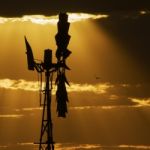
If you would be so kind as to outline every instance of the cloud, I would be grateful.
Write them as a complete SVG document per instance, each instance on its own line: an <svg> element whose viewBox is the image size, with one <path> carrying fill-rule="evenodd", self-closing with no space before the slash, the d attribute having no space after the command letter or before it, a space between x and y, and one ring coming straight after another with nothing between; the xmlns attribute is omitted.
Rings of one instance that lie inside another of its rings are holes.
<svg viewBox="0 0 150 150"><path fill-rule="evenodd" d="M135 149L150 149L150 146L148 145L124 145L126 144L110 146L98 144L77 144L69 143L65 143L63 144L56 144L56 146L57 150L76 150L74 149L79 150L89 149L91 150L91 149L95 150L104 149L113 149L111 150L116 149L132 149L130 148Z"/></svg>
<svg viewBox="0 0 150 150"><path fill-rule="evenodd" d="M118 97L120 96L114 94L110 95L109 99L112 100L116 100L120 98Z"/></svg>
<svg viewBox="0 0 150 150"><path fill-rule="evenodd" d="M150 88L149 84L142 83L144 84L113 84L113 88L110 88L106 91L110 94L109 97L110 100L116 100L121 98L122 99L127 99L131 100L131 98L146 99L148 99L150 96L150 92L149 94Z"/></svg>
<svg viewBox="0 0 150 150"><path fill-rule="evenodd" d="M42 110L44 108L40 107L33 107L31 108L23 108L20 110L27 111L31 111L38 110Z"/></svg>
<svg viewBox="0 0 150 150"><path fill-rule="evenodd" d="M142 10L139 12L141 16L142 15L150 14L150 11L148 10Z"/></svg>
<svg viewBox="0 0 150 150"><path fill-rule="evenodd" d="M69 98L71 102L70 105L70 109L76 109L80 110L97 108L102 109L112 109L118 107L141 107L150 106L150 98L149 89L150 89L149 85L141 84L120 84L102 83L92 84L84 83L80 84L76 83L70 83L70 86L67 86L67 90L69 94ZM6 79L0 79L0 89L13 90L29 91L34 92L38 92L39 90L39 85L38 81L27 81L22 79L18 80ZM23 111L30 111L40 109L37 107L33 108L23 108ZM52 95L55 95L57 89L56 85L53 85ZM75 100L79 98L78 102ZM43 84L43 90L44 88L44 82ZM92 96L92 101L91 99Z"/></svg>
<svg viewBox="0 0 150 150"><path fill-rule="evenodd" d="M27 81L22 79L18 80L5 79L1 79L0 82L0 88L15 90L19 90L32 91L38 91L39 89L39 83L36 81ZM67 88L68 92L92 92L97 94L106 93L107 89L108 89L112 87L114 86L108 83L102 83L93 85L91 84L79 84L71 83L70 86L71 84L70 88L69 85ZM56 86L54 86L53 94L55 94L56 90Z"/></svg>
<svg viewBox="0 0 150 150"><path fill-rule="evenodd" d="M73 143L56 143L55 145L55 149L60 150L90 150L94 149L92 150L108 149L121 149L119 150L124 149L140 149L144 150L146 149L150 149L150 146L148 145L128 145L124 144L120 145L112 145L112 146L97 144L81 144L75 143L77 144ZM35 149L37 148L37 145L32 142L23 142L19 143L6 145L0 145L0 148L13 148L11 147L15 148L19 148L18 149L22 147L23 149L23 147L27 147Z"/></svg>
<svg viewBox="0 0 150 150"><path fill-rule="evenodd" d="M74 110L82 110L95 109L102 109L107 110L112 109L117 107L119 106L75 106L73 107L69 107L69 109Z"/></svg>
<svg viewBox="0 0 150 150"><path fill-rule="evenodd" d="M2 114L4 115L0 114L0 118L22 118L24 116L21 114Z"/></svg>
<svg viewBox="0 0 150 150"><path fill-rule="evenodd" d="M96 85L92 84L94 85L90 84L73 84L75 83L71 84L71 85L68 89L69 92L92 92L98 94L106 93L107 89L108 89L113 87L114 86L108 83L104 83L94 84Z"/></svg>
<svg viewBox="0 0 150 150"><path fill-rule="evenodd" d="M25 16L18 18L19 17L9 18L0 17L0 24L2 24L10 22L30 22L34 24L38 24L42 25L53 24L51 25L57 24L58 20L58 16L52 16L36 15L25 15ZM97 15L85 13L68 13L69 17L69 22L74 22L83 21L89 19L97 19L106 18L109 16L105 14L97 14Z"/></svg>
<svg viewBox="0 0 150 150"><path fill-rule="evenodd" d="M71 144L56 144L56 148L59 150L76 150L74 149L78 150L79 148L79 150L83 149L81 150L88 149L92 149L96 150L103 149L132 149L130 148L135 149L144 149L142 150L146 149L150 149L150 146L148 145L122 145L124 144L120 145L117 145L111 146L96 144L81 144L77 145L73 144L69 143Z"/></svg>
<svg viewBox="0 0 150 150"><path fill-rule="evenodd" d="M117 147L121 148L125 148L132 149L130 148L139 149L150 149L150 146L144 145L120 145Z"/></svg>
<svg viewBox="0 0 150 150"><path fill-rule="evenodd" d="M0 149L4 149L8 148L8 145L0 145Z"/></svg>
<svg viewBox="0 0 150 150"><path fill-rule="evenodd" d="M17 145L23 146L27 146L34 145L34 143L32 142L26 142L22 143L17 143Z"/></svg>
<svg viewBox="0 0 150 150"><path fill-rule="evenodd" d="M55 144L57 145L55 146L57 150L74 150L89 149L97 149L101 148L101 145L99 144L79 144L69 143L65 143L61 144L63 143L57 143L59 144Z"/></svg>
<svg viewBox="0 0 150 150"><path fill-rule="evenodd" d="M39 82L30 81L26 81L21 79L19 80L4 79L1 79L0 82L0 88L2 88L14 90L18 90L33 91L38 91L39 88L38 83Z"/></svg>
<svg viewBox="0 0 150 150"><path fill-rule="evenodd" d="M45 25L50 25L48 24L55 25L56 25L58 21L58 15L49 16L41 15L25 15L21 17L0 17L0 24L8 23L21 22L30 22L34 24ZM68 20L70 23L82 21L90 19L94 20L97 19L104 19L110 17L111 15L107 13L108 14L98 14L82 13L67 13L69 17ZM129 15L123 14L122 13L122 17L127 18L133 18L133 19L137 18L142 15L145 15L150 14L150 11L148 10L142 10L138 11L135 11L137 12Z"/></svg>
<svg viewBox="0 0 150 150"><path fill-rule="evenodd" d="M146 99L142 99L134 98L130 98L132 102L136 103L136 107L149 106L150 106L150 98Z"/></svg>

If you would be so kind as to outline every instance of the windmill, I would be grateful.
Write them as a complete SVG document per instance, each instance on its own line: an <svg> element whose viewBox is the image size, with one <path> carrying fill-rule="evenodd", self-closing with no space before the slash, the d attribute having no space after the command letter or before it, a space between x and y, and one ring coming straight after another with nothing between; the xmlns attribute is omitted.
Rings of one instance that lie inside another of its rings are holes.
<svg viewBox="0 0 150 150"><path fill-rule="evenodd" d="M53 126L51 112L51 103L52 99L51 97L53 82L53 75L55 72L57 76L56 79L55 83L57 86L56 96L57 104L57 111L58 117L66 117L67 110L68 94L67 96L66 84L70 85L69 84L66 77L66 70L70 70L70 69L66 64L66 60L69 56L71 53L71 51L67 49L70 40L70 36L68 33L70 24L68 21L68 15L65 13L60 13L59 16L59 20L57 24L58 32L55 37L57 47L56 54L57 61L56 63L52 63L52 50L48 49L44 50L44 60L39 62L36 62L33 55L32 49L26 37L25 36L25 41L28 66L28 70L32 70L32 71L36 70L41 77L41 86L42 84L42 75L44 72L45 76L45 89L40 88L40 106L43 106L42 119L40 137L39 143L35 143L39 145L39 150L54 150L53 130ZM42 100L41 95L43 94L44 95L44 99Z"/></svg>

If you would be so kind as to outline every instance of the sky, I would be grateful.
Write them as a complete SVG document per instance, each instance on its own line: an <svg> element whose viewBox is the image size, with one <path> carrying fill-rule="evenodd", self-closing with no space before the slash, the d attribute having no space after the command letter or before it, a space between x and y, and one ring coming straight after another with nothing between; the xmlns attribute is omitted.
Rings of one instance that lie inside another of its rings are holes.
<svg viewBox="0 0 150 150"><path fill-rule="evenodd" d="M56 61L55 57L56 46L54 37L57 32L57 28L56 24L58 20L57 14L61 11L67 11L69 16L69 21L71 24L69 32L71 39L68 48L73 52L67 60L67 64L72 69L66 73L71 85L67 87L69 98L69 112L66 119L56 117L56 99L55 95L56 89L55 85L52 94L52 109L54 129L54 139L56 142L56 150L75 150L73 149L82 150L86 149L99 150L105 150L110 149L114 150L131 149L150 149L150 84L150 67L150 50L149 40L150 30L150 5L148 1L130 0L117 1L113 0L107 1L101 0L91 3L91 1L67 1L63 2L57 1L41 1L30 0L30 4L26 1L12 0L9 4L6 0L1 2L0 9L0 69L1 67L0 78L0 150L36 150L37 146L32 143L39 141L42 109L39 105L39 94L38 77L36 71L28 71L25 52L24 34L32 46L36 59L43 59L43 50L49 48L53 50L53 61Z"/></svg>
<svg viewBox="0 0 150 150"><path fill-rule="evenodd" d="M10 0L1 0L0 10L0 14L4 16L21 16L25 14L38 14L40 13L48 15L56 14L61 11L74 12L88 12L92 13L99 12L105 12L116 11L121 10L119 11L128 10L134 10L145 9L145 8L149 9L150 7L150 5L149 0L103 0L94 0L94 2L91 2L91 0L67 0L63 1L57 0L44 0L46 1L38 0Z"/></svg>

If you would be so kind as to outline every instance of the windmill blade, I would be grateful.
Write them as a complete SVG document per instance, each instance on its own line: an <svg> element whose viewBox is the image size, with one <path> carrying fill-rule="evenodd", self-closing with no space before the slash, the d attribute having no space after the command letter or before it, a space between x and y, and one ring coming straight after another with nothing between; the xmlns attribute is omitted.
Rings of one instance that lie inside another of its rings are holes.
<svg viewBox="0 0 150 150"><path fill-rule="evenodd" d="M34 70L34 68L35 64L33 55L31 46L30 46L29 42L28 42L26 37L24 37L25 39L26 50L28 51L26 51L27 57L28 69L30 70Z"/></svg>

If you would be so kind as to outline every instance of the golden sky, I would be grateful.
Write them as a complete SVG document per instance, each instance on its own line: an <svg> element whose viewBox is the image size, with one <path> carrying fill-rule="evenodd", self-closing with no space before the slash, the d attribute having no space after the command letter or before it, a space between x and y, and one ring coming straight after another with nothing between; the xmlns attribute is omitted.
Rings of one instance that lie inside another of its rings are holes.
<svg viewBox="0 0 150 150"><path fill-rule="evenodd" d="M56 87L54 86L52 107L54 124L54 139L56 139L56 150L65 149L69 150L78 149L105 149L109 148L116 149L150 149L149 135L150 119L150 97L149 75L150 71L147 67L149 62L146 56L138 51L134 53L134 48L131 44L132 50L127 45L128 35L123 42L123 37L116 32L131 32L129 28L120 23L120 19L129 25L133 23L132 20L137 21L150 13L142 10L135 13L119 16L118 22L119 22L117 31L115 16L112 17L111 14L96 14L74 13L69 13L69 20L71 24L69 33L71 37L70 43L68 47L72 52L66 63L72 70L67 72L68 79L71 85L67 87L69 96L69 113L66 119L57 118L56 111L56 106L55 95ZM53 62L56 62L55 55L56 46L54 37L57 32L56 22L58 21L57 16L49 16L37 15L27 16L11 18L0 17L0 66L1 70L0 75L0 100L1 104L0 109L0 150L7 149L19 150L24 149L33 150L36 146L31 144L39 139L41 116L42 109L39 106L39 101L37 73L32 71L27 71L27 65L25 51L24 34L27 37L33 49L34 55L36 59L43 59L43 50L49 48L53 50ZM143 59L139 59L140 55ZM113 32L109 29L114 29Z"/></svg>

